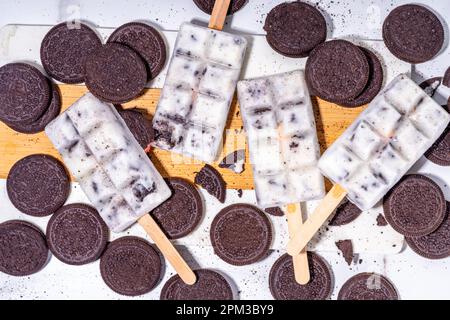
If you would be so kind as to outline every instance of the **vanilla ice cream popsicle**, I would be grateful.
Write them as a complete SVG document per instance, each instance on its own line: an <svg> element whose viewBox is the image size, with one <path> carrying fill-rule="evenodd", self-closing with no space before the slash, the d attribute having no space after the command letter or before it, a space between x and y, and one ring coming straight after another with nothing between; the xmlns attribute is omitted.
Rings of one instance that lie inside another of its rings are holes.
<svg viewBox="0 0 450 320"><path fill-rule="evenodd" d="M244 37L202 27L187 23L183 23L180 29L162 93L153 121L155 136L154 146L185 155L207 162L214 161L220 149L225 125L246 50L247 42Z"/></svg>
<svg viewBox="0 0 450 320"><path fill-rule="evenodd" d="M322 156L319 162L319 167L322 173L332 181L335 185L294 238L288 245L288 252L294 254L302 249L318 229L326 220L345 195L362 210L368 210L381 200L384 196L433 144L443 132L450 121L450 115L406 75L399 75L376 97L354 122L333 144Z"/></svg>
<svg viewBox="0 0 450 320"><path fill-rule="evenodd" d="M76 102L67 110L46 127L46 133L63 158L64 162L78 182L86 195L110 228L115 232L120 232L127 228L143 215L147 213L170 197L171 193L167 185L148 157L139 146L135 139L120 116L112 105L102 102L89 93Z"/></svg>
<svg viewBox="0 0 450 320"><path fill-rule="evenodd" d="M317 166L320 155L320 151L312 106L303 71L297 70L291 72L259 78L239 81L238 86L238 97L247 137L252 166L258 205L264 208L284 205L322 198L325 194L324 185L324 179Z"/></svg>

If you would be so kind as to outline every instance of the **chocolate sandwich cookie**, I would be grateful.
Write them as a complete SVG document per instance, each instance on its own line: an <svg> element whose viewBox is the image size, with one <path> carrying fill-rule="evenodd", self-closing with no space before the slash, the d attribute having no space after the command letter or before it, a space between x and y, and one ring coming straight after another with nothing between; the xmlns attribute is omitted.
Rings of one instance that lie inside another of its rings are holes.
<svg viewBox="0 0 450 320"><path fill-rule="evenodd" d="M135 138L143 149L146 149L154 139L154 132L151 121L146 118L142 113L136 110L129 109L127 110L117 110L125 122L127 126L132 133Z"/></svg>
<svg viewBox="0 0 450 320"><path fill-rule="evenodd" d="M427 159L440 166L450 166L450 125L448 125L446 129L443 133L427 151L425 154L425 156ZM446 107L447 111L448 111L449 107Z"/></svg>
<svg viewBox="0 0 450 320"><path fill-rule="evenodd" d="M251 205L245 204L235 204L222 209L216 216L211 224L210 235L215 254L227 263L238 266L251 264L256 262L267 256L272 240L272 227L269 220L265 214L257 208Z"/></svg>
<svg viewBox="0 0 450 320"><path fill-rule="evenodd" d="M213 8L214 8L215 0L193 0L199 9L208 14L212 14ZM229 15L234 13L241 9L245 4L246 4L247 0L231 0L229 9L228 14Z"/></svg>
<svg viewBox="0 0 450 320"><path fill-rule="evenodd" d="M122 44L127 46L134 50L145 60L147 69L148 81L156 77L160 73L164 66L166 61L166 46L163 38L158 30L151 26L144 23L136 22L132 22L121 26L114 31L108 39L108 43L111 42Z"/></svg>
<svg viewBox="0 0 450 320"><path fill-rule="evenodd" d="M265 212L273 216L284 216L284 214L283 210L279 207L272 207L264 209Z"/></svg>
<svg viewBox="0 0 450 320"><path fill-rule="evenodd" d="M446 71L443 78L442 84L446 86L446 87L450 87L450 66Z"/></svg>
<svg viewBox="0 0 450 320"><path fill-rule="evenodd" d="M193 285L186 285L178 275L171 277L165 284L161 291L160 298L162 300L233 300L233 292L231 286L222 275L214 271L206 269L200 269L195 271L197 278L197 282Z"/></svg>
<svg viewBox="0 0 450 320"><path fill-rule="evenodd" d="M185 236L192 232L199 224L203 215L203 203L199 193L194 185L181 178L170 178L165 180L172 192L171 197L159 206L157 207L150 213L161 227L170 239L177 239Z"/></svg>
<svg viewBox="0 0 450 320"><path fill-rule="evenodd" d="M33 274L42 269L46 263L48 258L48 250L44 234L35 226L28 222L16 220L12 220L0 224L0 271L13 276L25 276Z"/></svg>
<svg viewBox="0 0 450 320"><path fill-rule="evenodd" d="M353 99L341 103L342 106L349 107L358 107L369 103L377 96L381 89L383 82L384 77L382 65L380 61L376 55L370 50L363 47L359 47L366 57L368 61L369 65L369 77L368 82L365 88L360 95Z"/></svg>
<svg viewBox="0 0 450 320"><path fill-rule="evenodd" d="M106 250L101 257L100 266L101 275L107 286L117 293L128 296L136 296L145 294L152 290L157 284L161 276L162 265L161 259L157 251L146 241L140 238L131 236L127 236L118 239L109 244Z"/></svg>
<svg viewBox="0 0 450 320"><path fill-rule="evenodd" d="M385 277L381 275L373 273L360 273L347 280L341 288L338 295L338 300L399 300L398 294L393 284Z"/></svg>
<svg viewBox="0 0 450 320"><path fill-rule="evenodd" d="M363 92L368 82L370 72L368 60L362 50L350 42L345 40L332 40L317 46L311 53L306 63L305 72L307 82L314 93L321 98L334 103L342 103L354 99Z"/></svg>
<svg viewBox="0 0 450 320"><path fill-rule="evenodd" d="M65 263L73 265L83 265L97 260L103 252L106 246L109 235L109 229L98 213L93 207L80 203L65 205L57 211L51 218L47 226L47 242L52 253L60 260Z"/></svg>
<svg viewBox="0 0 450 320"><path fill-rule="evenodd" d="M97 49L86 59L86 85L91 93L101 100L115 104L119 104L127 102L139 96L146 85L147 77L146 65L141 57L132 49L124 45L113 43L108 43Z"/></svg>
<svg viewBox="0 0 450 320"><path fill-rule="evenodd" d="M397 7L388 15L383 24L383 39L387 47L393 55L400 59L413 64L422 63L432 59L442 48L444 41L444 29L441 22L435 14L423 6L412 4L408 4Z"/></svg>
<svg viewBox="0 0 450 320"><path fill-rule="evenodd" d="M51 96L51 100L50 104L45 112L37 120L30 123L23 123L19 122L15 123L9 123L8 126L14 130L21 133L28 134L34 134L43 131L48 124L59 115L61 108L61 98L59 90L57 86L51 83L52 91Z"/></svg>
<svg viewBox="0 0 450 320"><path fill-rule="evenodd" d="M308 251L308 258L310 274L310 281L305 285L298 284L295 279L292 257L287 254L282 255L271 268L269 276L269 285L272 296L277 300L324 300L330 297L332 290L332 272L323 258L316 254Z"/></svg>
<svg viewBox="0 0 450 320"><path fill-rule="evenodd" d="M86 58L102 45L101 40L91 28L82 23L63 22L53 27L45 36L40 49L41 61L47 73L52 77L60 82L72 84L81 83L85 82L85 64Z"/></svg>
<svg viewBox="0 0 450 320"><path fill-rule="evenodd" d="M441 259L446 258L450 256L450 203L447 201L447 211L446 216L443 222L435 231L428 235L420 237L406 237L406 241L413 251L422 256L429 259Z"/></svg>
<svg viewBox="0 0 450 320"><path fill-rule="evenodd" d="M338 207L332 219L330 220L329 225L332 226L339 226L343 225L348 224L356 219L362 212L360 209L346 198L342 201L342 202Z"/></svg>
<svg viewBox="0 0 450 320"><path fill-rule="evenodd" d="M34 154L26 157L15 163L9 172L7 179L6 187L9 198L12 203L17 209L26 214L39 217L53 214L57 210L63 205L69 196L70 188L70 179L62 163L52 156L40 154Z"/></svg>
<svg viewBox="0 0 450 320"><path fill-rule="evenodd" d="M4 65L0 69L0 120L7 124L22 123L30 123L39 119L48 108L50 101L51 90L47 79L39 70L32 66L24 63L13 63Z"/></svg>
<svg viewBox="0 0 450 320"><path fill-rule="evenodd" d="M214 168L207 164L201 169L201 171L196 174L195 179L195 183L199 185L204 189L210 194L217 198L221 203L225 203L226 189L226 184L221 174Z"/></svg>
<svg viewBox="0 0 450 320"><path fill-rule="evenodd" d="M322 43L326 40L327 30L326 22L320 11L311 5L303 2L295 1L297 2L286 2L278 5L271 10L267 16L265 22L264 29L267 33L266 39L270 46L276 51L281 54L289 57L298 58L306 57L316 46Z"/></svg>
<svg viewBox="0 0 450 320"><path fill-rule="evenodd" d="M393 228L398 232L408 237L417 237L427 235L436 230L444 220L446 212L446 202L442 191L436 183L427 177L417 174L412 174L404 177L397 183L383 199L383 205L386 219Z"/></svg>

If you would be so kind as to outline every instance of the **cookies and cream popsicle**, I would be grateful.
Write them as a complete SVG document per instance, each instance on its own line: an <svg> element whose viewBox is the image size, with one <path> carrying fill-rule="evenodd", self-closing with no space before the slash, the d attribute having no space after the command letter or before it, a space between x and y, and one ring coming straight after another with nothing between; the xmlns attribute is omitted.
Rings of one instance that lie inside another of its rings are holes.
<svg viewBox="0 0 450 320"><path fill-rule="evenodd" d="M332 181L335 185L318 206L313 214L288 244L288 253L294 254L302 249L322 225L345 196L362 210L369 209L379 202L383 197L417 161L431 146L440 136L450 122L450 115L407 76L402 74L396 77L369 105L346 131L328 148L319 161L319 167L322 173Z"/></svg>
<svg viewBox="0 0 450 320"><path fill-rule="evenodd" d="M221 147L222 137L228 114L243 61L247 43L244 37L202 27L187 23L181 25L165 82L153 121L155 136L154 146L185 155L207 162L212 162L216 157Z"/></svg>
<svg viewBox="0 0 450 320"><path fill-rule="evenodd" d="M400 75L389 84L386 89L373 100L369 106L357 119L323 155L319 162L319 167L324 175L336 184L340 184L348 193L347 198L363 210L367 210L374 206L387 192L412 166L429 148L445 129L449 122L448 113L431 98L417 85L405 75Z"/></svg>
<svg viewBox="0 0 450 320"><path fill-rule="evenodd" d="M279 206L322 198L325 192L324 187L324 179L317 166L320 155L320 149L317 137L315 122L310 96L306 84L303 71L298 70L290 72L260 78L238 81L238 94L241 112L247 136L258 205L263 208Z"/></svg>
<svg viewBox="0 0 450 320"><path fill-rule="evenodd" d="M302 224L301 202L321 198L324 194L324 178L317 167L320 151L312 106L303 71L298 70L290 72L253 79L238 81L238 94L241 112L247 137L258 205L264 208L282 206L287 215L289 234L293 235ZM303 251L293 256L294 276L297 283L304 285L309 282L310 278L307 253Z"/></svg>
<svg viewBox="0 0 450 320"><path fill-rule="evenodd" d="M46 133L63 158L64 162L78 182L86 195L110 228L115 232L121 232L147 213L170 197L170 190L147 156L139 145L114 107L95 98L92 94L88 93L77 101L67 110L46 127Z"/></svg>

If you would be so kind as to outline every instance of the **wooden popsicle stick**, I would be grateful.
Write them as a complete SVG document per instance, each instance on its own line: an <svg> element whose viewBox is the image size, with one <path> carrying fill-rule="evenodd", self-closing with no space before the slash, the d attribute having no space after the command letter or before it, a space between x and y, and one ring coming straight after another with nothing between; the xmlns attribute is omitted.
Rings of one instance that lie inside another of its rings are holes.
<svg viewBox="0 0 450 320"><path fill-rule="evenodd" d="M210 19L208 27L211 29L213 29L221 31L223 28L231 0L216 0L215 3Z"/></svg>
<svg viewBox="0 0 450 320"><path fill-rule="evenodd" d="M180 277L186 284L191 285L195 284L196 280L196 276L192 270L181 256L177 250L170 241L160 228L152 217L148 214L146 214L137 221L144 229L152 239L165 257L173 267Z"/></svg>
<svg viewBox="0 0 450 320"><path fill-rule="evenodd" d="M307 253L306 248L297 254L293 256L293 262L295 278L296 282L302 285L306 285L310 281L310 277L308 261ZM300 204L289 204L286 208L288 223L288 229L290 237L293 237L299 231L302 224L302 213Z"/></svg>
<svg viewBox="0 0 450 320"><path fill-rule="evenodd" d="M307 244L326 221L341 202L343 198L347 195L347 191L336 183L314 211L313 214L308 217L307 221L300 226L299 230L289 242L287 247L287 251L291 256L298 254L301 250L305 248Z"/></svg>

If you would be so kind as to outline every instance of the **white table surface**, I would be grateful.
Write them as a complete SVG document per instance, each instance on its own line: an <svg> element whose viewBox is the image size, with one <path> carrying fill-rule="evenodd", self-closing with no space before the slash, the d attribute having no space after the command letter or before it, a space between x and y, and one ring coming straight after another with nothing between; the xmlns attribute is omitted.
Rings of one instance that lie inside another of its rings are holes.
<svg viewBox="0 0 450 320"><path fill-rule="evenodd" d="M155 23L165 30L177 30L180 23L184 21L207 21L208 17L193 4L191 0L130 0L126 1L104 0L1 0L0 5L0 28L7 24L31 24L52 25L71 18L80 18L102 27L115 27L134 20L146 20ZM395 284L402 299L450 299L450 258L437 261L424 259L412 252L409 248L405 248L399 255L362 255L363 263L350 268L341 262L342 258L333 253L321 253L333 267L335 278L335 294L346 279L357 272L366 271L375 271L387 275ZM122 298L110 291L102 282L98 272L98 262L82 267L66 266L53 257L44 270L33 276L22 278L10 277L0 273L0 299L24 298L33 299L64 298L113 299ZM348 37L377 40L381 40L381 26L384 18L393 7L410 2L403 0L390 1L374 0L345 0L337 1L323 0L317 2L322 9L332 30L328 37ZM282 0L250 0L248 5L229 19L227 29L254 34L264 34L263 26L266 13ZM203 259L205 248L188 248L200 266L215 268L227 274L237 282L246 283L255 279L258 285L267 286L267 275L259 270L266 270L281 253L274 252L267 260L251 268L244 269L228 268L225 272L221 263L216 261L207 261ZM411 171L428 174L444 188L447 200L450 200L450 170L421 159ZM417 66L417 79L440 75L450 64L448 47L435 62ZM4 181L0 181L0 211L9 211L0 213L0 222L12 216L32 221L45 228L46 219L38 221L20 214L11 208L4 187ZM443 21L450 21L450 0L421 0L414 3L424 3L440 14ZM174 271L168 266L163 280L153 292L140 298L157 298L164 281ZM254 286L239 285L240 290L245 287L239 298L246 299L254 297L249 289ZM133 228L128 233L144 236L140 230ZM244 193L244 198L253 198L253 194ZM270 298L267 292L256 297ZM236 201L236 196L231 196L229 202Z"/></svg>

